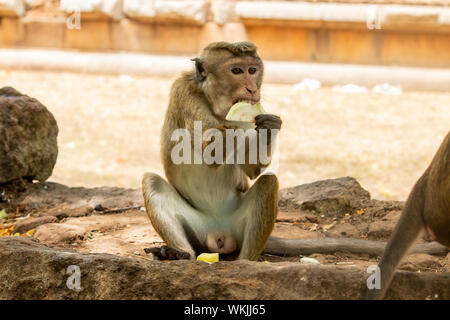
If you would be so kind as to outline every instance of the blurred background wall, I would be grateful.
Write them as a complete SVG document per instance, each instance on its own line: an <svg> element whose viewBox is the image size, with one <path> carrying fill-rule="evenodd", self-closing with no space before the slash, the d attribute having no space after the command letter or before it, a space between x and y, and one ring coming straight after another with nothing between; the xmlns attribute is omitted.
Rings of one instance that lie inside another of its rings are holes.
<svg viewBox="0 0 450 320"><path fill-rule="evenodd" d="M67 0L0 0L0 47L28 47L89 50L128 51L176 55L197 54L206 43L222 40L230 41L249 40L257 43L263 59L315 62L432 67L450 67L450 0L354 0L316 1L272 1L268 0L246 1L224 0Z"/></svg>

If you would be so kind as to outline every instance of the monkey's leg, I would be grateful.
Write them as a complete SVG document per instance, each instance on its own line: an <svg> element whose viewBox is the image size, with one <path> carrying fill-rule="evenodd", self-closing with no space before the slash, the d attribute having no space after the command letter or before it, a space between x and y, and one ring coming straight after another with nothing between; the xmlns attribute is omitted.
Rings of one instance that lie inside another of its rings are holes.
<svg viewBox="0 0 450 320"><path fill-rule="evenodd" d="M424 211L423 187L419 185L424 181L421 179L416 185L409 196L402 214L384 251L384 253L379 264L381 280L380 282L381 288L368 290L366 295L366 299L382 299L389 287L395 273L396 268L411 247L423 228L424 224L422 217L423 209Z"/></svg>
<svg viewBox="0 0 450 320"><path fill-rule="evenodd" d="M168 245L177 250L189 253L192 260L195 259L195 252L193 247L193 243L201 243L200 240L206 238L206 229L204 220L201 213L190 206L178 193L173 187L157 174L149 173L145 173L142 182L142 187L146 210L153 226L157 232Z"/></svg>
<svg viewBox="0 0 450 320"><path fill-rule="evenodd" d="M278 189L278 181L276 175L262 175L244 196L241 206L235 213L235 230L240 230L239 234L236 235L241 248L238 259L258 260L265 246L267 240L273 229L277 215Z"/></svg>

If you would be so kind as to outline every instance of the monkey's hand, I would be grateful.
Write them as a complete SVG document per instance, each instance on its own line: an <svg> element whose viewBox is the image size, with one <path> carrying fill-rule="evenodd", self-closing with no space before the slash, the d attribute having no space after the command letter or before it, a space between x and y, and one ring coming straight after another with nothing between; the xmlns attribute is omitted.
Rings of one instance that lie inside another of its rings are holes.
<svg viewBox="0 0 450 320"><path fill-rule="evenodd" d="M267 139L267 141L266 139L268 146L271 142L272 130L280 130L282 122L282 121L279 116L278 116L271 114L260 114L255 117L255 119L256 129L259 135L262 132L258 129L266 129ZM276 137L276 132L275 135Z"/></svg>
<svg viewBox="0 0 450 320"><path fill-rule="evenodd" d="M190 254L186 252L179 251L173 248L169 247L165 245L161 247L145 248L144 250L147 254L152 253L153 257L154 258L158 258L154 260L177 260L190 259Z"/></svg>
<svg viewBox="0 0 450 320"><path fill-rule="evenodd" d="M261 129L267 129L270 133L270 129L274 129L279 130L281 127L282 121L280 117L276 115L270 114L260 114L255 117L256 129L256 130Z"/></svg>

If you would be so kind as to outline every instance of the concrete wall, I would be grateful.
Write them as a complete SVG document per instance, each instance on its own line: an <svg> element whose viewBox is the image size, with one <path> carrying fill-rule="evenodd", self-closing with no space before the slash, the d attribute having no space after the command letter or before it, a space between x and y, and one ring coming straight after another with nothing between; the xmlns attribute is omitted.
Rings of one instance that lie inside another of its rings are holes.
<svg viewBox="0 0 450 320"><path fill-rule="evenodd" d="M432 5L412 5L353 3L317 3L294 1L170 0L63 0L55 6L55 2L40 0L0 0L0 47L26 47L72 49L95 51L101 50L146 52L168 54L196 54L209 42L222 40L229 41L250 40L258 45L262 57L266 59L318 62L432 67L450 67L450 8L446 5L449 0L435 0ZM80 21L79 29L70 27L74 26Z"/></svg>

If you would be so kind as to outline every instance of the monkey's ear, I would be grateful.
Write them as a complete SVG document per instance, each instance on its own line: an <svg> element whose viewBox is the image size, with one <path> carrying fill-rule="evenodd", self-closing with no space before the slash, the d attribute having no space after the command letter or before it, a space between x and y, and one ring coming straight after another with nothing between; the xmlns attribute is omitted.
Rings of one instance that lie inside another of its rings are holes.
<svg viewBox="0 0 450 320"><path fill-rule="evenodd" d="M206 73L202 65L202 60L201 62L200 58L194 58L190 60L195 62L196 74L196 80L200 82L206 79Z"/></svg>

